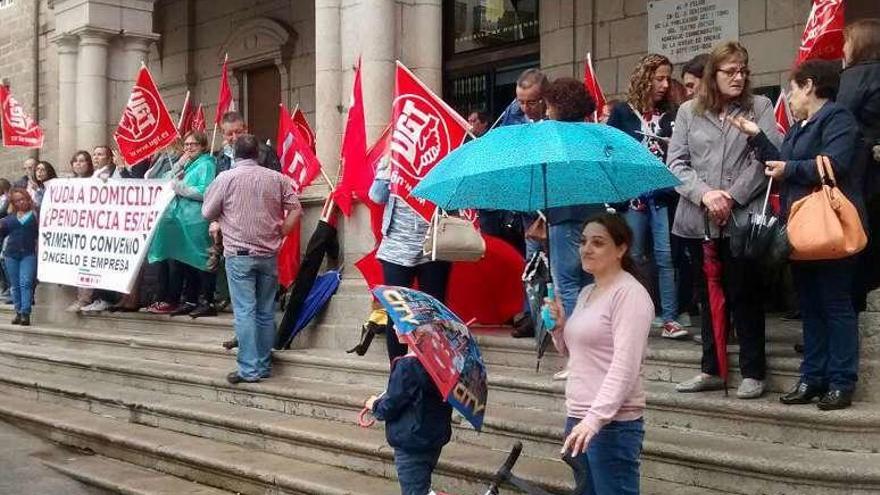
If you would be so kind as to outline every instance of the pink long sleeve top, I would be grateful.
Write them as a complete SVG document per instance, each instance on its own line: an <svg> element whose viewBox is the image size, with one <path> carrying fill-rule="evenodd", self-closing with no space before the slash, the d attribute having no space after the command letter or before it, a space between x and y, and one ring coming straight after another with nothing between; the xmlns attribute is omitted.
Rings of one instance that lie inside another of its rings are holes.
<svg viewBox="0 0 880 495"><path fill-rule="evenodd" d="M569 417L583 418L597 432L610 421L628 421L642 418L645 406L645 397L641 375L654 309L651 297L639 281L627 272L621 271L608 285L591 297L595 284L587 286L581 291L574 311L561 331L554 332L553 339L558 350L568 357L568 376L566 386L566 408Z"/></svg>

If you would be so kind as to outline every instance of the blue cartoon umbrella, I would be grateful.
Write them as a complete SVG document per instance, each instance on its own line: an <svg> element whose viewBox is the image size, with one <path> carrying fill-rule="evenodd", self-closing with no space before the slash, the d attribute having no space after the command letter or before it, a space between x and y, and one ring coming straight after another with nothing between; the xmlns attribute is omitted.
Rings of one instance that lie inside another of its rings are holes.
<svg viewBox="0 0 880 495"><path fill-rule="evenodd" d="M385 307L402 341L410 346L431 377L443 397L479 431L482 427L488 391L486 370L477 343L464 322L443 304L428 294L409 288L394 286L377 286L372 291L377 300Z"/></svg>

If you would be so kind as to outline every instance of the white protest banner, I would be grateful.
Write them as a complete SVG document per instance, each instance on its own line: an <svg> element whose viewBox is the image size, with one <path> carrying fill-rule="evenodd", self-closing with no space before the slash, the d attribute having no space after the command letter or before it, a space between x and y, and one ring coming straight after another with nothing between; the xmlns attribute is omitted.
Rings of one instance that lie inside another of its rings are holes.
<svg viewBox="0 0 880 495"><path fill-rule="evenodd" d="M48 182L40 212L38 281L81 287L112 290L116 292L129 293L145 258L157 224L174 196L170 181L125 179L104 181L97 179L55 179Z"/></svg>

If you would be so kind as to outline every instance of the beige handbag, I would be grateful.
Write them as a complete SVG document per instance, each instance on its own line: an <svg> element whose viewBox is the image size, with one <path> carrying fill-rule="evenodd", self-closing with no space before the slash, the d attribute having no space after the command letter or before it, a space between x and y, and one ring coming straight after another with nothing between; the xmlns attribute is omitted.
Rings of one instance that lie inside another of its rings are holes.
<svg viewBox="0 0 880 495"><path fill-rule="evenodd" d="M792 250L791 260L827 260L844 258L858 253L866 246L867 238L857 210L837 186L830 160L825 156L817 156L816 161L822 184L817 190L793 204L789 215L787 231Z"/></svg>
<svg viewBox="0 0 880 495"><path fill-rule="evenodd" d="M478 261L484 256L486 249L485 241L471 221L459 217L438 213L430 225L423 247L423 254L431 256L431 260L451 261Z"/></svg>

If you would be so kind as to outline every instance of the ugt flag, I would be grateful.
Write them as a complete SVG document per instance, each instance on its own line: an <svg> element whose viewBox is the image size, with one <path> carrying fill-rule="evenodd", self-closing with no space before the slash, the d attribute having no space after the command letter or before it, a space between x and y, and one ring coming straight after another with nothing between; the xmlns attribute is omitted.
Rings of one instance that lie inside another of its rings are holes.
<svg viewBox="0 0 880 495"><path fill-rule="evenodd" d="M169 145L179 136L177 128L170 115L150 73L146 66L142 65L128 101L117 128L114 132L114 139L126 163L130 165L137 163Z"/></svg>
<svg viewBox="0 0 880 495"><path fill-rule="evenodd" d="M316 150L316 137L314 132L310 126L302 110L297 108L291 118L292 121L295 126L307 140L307 144L314 153Z"/></svg>
<svg viewBox="0 0 880 495"><path fill-rule="evenodd" d="M788 132L792 123L792 118L785 92L782 90L775 104L774 111L777 129L783 136Z"/></svg>
<svg viewBox="0 0 880 495"><path fill-rule="evenodd" d="M462 144L467 135L468 123L413 75L405 66L397 61L395 96L392 105L392 131L390 148L391 164L391 193L403 200L428 222L437 207L426 200L412 196L411 192L424 176L442 159L451 151Z"/></svg>
<svg viewBox="0 0 880 495"><path fill-rule="evenodd" d="M5 85L0 85L0 102L2 102L2 123L3 145L7 147L41 148L43 143L43 132L40 126L27 114L22 106L11 94L9 87Z"/></svg>
<svg viewBox="0 0 880 495"><path fill-rule="evenodd" d="M219 125L222 119L223 115L233 109L233 98L228 78L228 55L225 56L222 68L221 79L218 94L218 100L215 117L215 125Z"/></svg>
<svg viewBox="0 0 880 495"><path fill-rule="evenodd" d="M320 172L321 166L310 146L308 138L301 133L298 127L290 117L286 108L281 103L279 119L279 132L276 152L279 158L282 173L288 176L293 180L295 188L298 194L309 185Z"/></svg>
<svg viewBox="0 0 880 495"><path fill-rule="evenodd" d="M349 216L352 211L354 185L362 181L366 173L366 153L367 149L365 116L361 80L361 61L359 57L352 87L351 105L348 112L341 150L342 164L342 176L333 193L333 198L345 216Z"/></svg>
<svg viewBox="0 0 880 495"><path fill-rule="evenodd" d="M802 35L798 52L795 62L795 66L806 60L813 59L834 60L842 58L843 52L844 4L843 0L814 0L812 8Z"/></svg>

